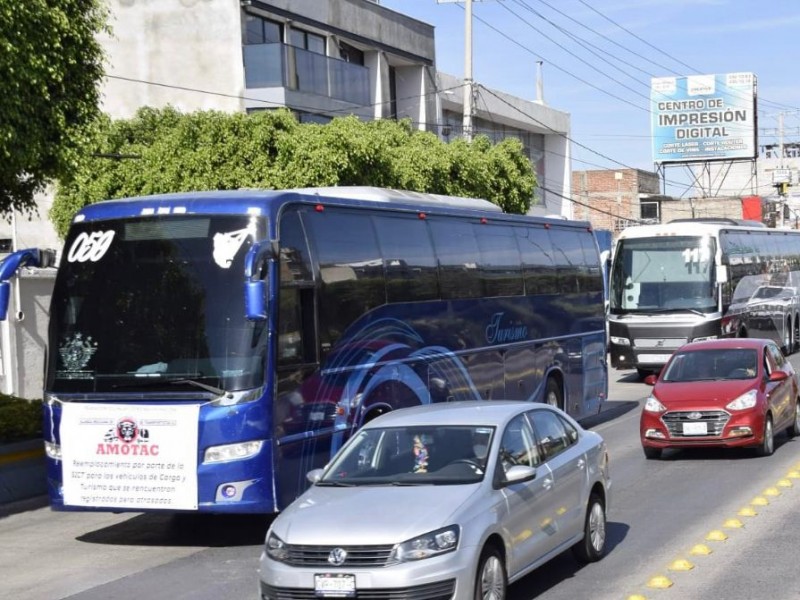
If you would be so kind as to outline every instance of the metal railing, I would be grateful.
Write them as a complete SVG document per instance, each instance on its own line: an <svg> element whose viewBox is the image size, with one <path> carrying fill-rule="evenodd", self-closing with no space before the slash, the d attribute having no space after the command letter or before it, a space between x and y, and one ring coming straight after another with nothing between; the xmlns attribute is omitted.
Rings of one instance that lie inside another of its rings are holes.
<svg viewBox="0 0 800 600"><path fill-rule="evenodd" d="M364 67L281 43L244 45L245 82L248 89L257 88L282 87L303 92L326 96L361 106L369 105L369 69Z"/></svg>

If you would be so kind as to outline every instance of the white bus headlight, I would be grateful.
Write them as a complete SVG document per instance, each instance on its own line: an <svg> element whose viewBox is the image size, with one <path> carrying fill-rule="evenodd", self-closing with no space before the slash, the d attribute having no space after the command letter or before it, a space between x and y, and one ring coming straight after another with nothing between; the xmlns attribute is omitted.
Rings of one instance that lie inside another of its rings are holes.
<svg viewBox="0 0 800 600"><path fill-rule="evenodd" d="M627 338L614 336L610 336L610 339L611 343L624 346L630 346L630 340Z"/></svg>
<svg viewBox="0 0 800 600"><path fill-rule="evenodd" d="M205 450L203 462L206 464L246 459L256 455L261 449L263 445L263 440L258 440L225 445L211 446Z"/></svg>

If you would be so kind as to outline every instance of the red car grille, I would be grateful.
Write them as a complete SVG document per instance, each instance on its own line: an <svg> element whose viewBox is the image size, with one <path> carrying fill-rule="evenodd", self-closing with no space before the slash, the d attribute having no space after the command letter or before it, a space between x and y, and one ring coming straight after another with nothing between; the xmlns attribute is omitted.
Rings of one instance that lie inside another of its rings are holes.
<svg viewBox="0 0 800 600"><path fill-rule="evenodd" d="M670 437L675 438L721 437L724 428L730 418L730 414L724 411L718 410L713 411L673 411L665 413L661 418L668 429ZM685 435L683 427L684 423L700 423L705 421L707 428L707 434L703 436L693 435Z"/></svg>

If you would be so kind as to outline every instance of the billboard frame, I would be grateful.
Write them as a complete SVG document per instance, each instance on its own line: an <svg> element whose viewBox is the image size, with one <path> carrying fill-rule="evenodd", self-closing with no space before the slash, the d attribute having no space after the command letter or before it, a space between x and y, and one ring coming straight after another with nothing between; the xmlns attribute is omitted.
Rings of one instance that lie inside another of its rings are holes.
<svg viewBox="0 0 800 600"><path fill-rule="evenodd" d="M651 132L653 161L657 164L692 163L711 161L754 160L758 155L757 132L757 78L754 73L741 73L660 77L651 80Z"/></svg>

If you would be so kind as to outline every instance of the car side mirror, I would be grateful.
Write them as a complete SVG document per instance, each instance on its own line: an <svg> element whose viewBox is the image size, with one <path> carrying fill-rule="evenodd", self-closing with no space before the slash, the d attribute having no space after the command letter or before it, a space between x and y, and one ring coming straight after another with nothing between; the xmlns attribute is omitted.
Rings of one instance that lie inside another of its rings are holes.
<svg viewBox="0 0 800 600"><path fill-rule="evenodd" d="M651 373L646 376L643 380L645 384L652 386L654 386L657 381L658 377L658 375Z"/></svg>
<svg viewBox="0 0 800 600"><path fill-rule="evenodd" d="M536 477L536 468L524 465L514 465L509 468L505 475L505 483L508 484L517 483L525 481L532 480Z"/></svg>
<svg viewBox="0 0 800 600"><path fill-rule="evenodd" d="M769 381L774 382L779 382L784 381L790 376L784 371L780 370L776 370L769 375Z"/></svg>
<svg viewBox="0 0 800 600"><path fill-rule="evenodd" d="M306 477L309 482L313 484L317 483L321 479L324 469L318 468L307 472Z"/></svg>

